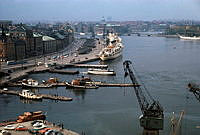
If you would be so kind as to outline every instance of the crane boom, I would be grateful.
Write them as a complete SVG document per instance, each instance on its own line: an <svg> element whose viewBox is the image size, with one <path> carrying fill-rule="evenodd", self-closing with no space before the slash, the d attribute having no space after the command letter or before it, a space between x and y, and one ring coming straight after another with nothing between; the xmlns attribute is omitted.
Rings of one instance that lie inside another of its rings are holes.
<svg viewBox="0 0 200 135"><path fill-rule="evenodd" d="M159 129L157 130L163 129L163 118L164 120L163 109L161 105L160 105L158 101L156 101L152 98L150 94L145 88L146 87L141 87L141 86L138 82L134 72L134 70L132 70L130 66L133 63L130 61L125 61L123 64L125 73L125 77L129 75L130 78L133 84L135 84L134 88L137 99L141 110L143 115L140 118L140 125L146 129ZM147 100L147 99L144 94L144 92L145 90L150 98L151 102L150 104Z"/></svg>

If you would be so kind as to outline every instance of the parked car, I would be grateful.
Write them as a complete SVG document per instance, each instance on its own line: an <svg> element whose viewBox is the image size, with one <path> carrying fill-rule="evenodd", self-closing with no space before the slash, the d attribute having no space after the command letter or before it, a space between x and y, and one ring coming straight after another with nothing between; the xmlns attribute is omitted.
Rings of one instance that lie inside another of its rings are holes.
<svg viewBox="0 0 200 135"><path fill-rule="evenodd" d="M9 130L14 130L16 128L12 125L8 125L3 128Z"/></svg>
<svg viewBox="0 0 200 135"><path fill-rule="evenodd" d="M21 125L19 126L14 130L19 131L27 131L29 129L24 126Z"/></svg>
<svg viewBox="0 0 200 135"><path fill-rule="evenodd" d="M57 56L54 56L51 58L56 59L57 59Z"/></svg>
<svg viewBox="0 0 200 135"><path fill-rule="evenodd" d="M8 88L3 88L4 91L8 91Z"/></svg>

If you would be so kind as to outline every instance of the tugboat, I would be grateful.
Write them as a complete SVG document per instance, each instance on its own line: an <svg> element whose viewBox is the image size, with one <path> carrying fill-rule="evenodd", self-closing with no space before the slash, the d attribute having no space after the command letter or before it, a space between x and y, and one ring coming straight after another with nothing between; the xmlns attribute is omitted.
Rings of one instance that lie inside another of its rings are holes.
<svg viewBox="0 0 200 135"><path fill-rule="evenodd" d="M27 81L27 79L23 79L22 82L23 87L24 86L31 87L35 87L39 85L38 81L32 79L28 79Z"/></svg>
<svg viewBox="0 0 200 135"><path fill-rule="evenodd" d="M88 82L92 82L92 80L90 78L86 77L81 77L83 78L78 78L71 81L71 82L72 83L66 82L66 88L75 88L90 89L96 89L99 87L93 84L88 84Z"/></svg>
<svg viewBox="0 0 200 135"><path fill-rule="evenodd" d="M99 55L100 59L104 61L107 60L116 58L122 55L122 52L124 47L121 41L121 38L117 36L119 35L113 33L109 33L108 37L107 38L107 46L101 51Z"/></svg>
<svg viewBox="0 0 200 135"><path fill-rule="evenodd" d="M39 111L35 112L24 112L24 114L19 116L18 117L17 121L18 123L23 122L37 120L45 120L46 118L46 116L41 112L43 111Z"/></svg>
<svg viewBox="0 0 200 135"><path fill-rule="evenodd" d="M22 99L23 98L35 100L42 100L42 96L34 94L34 93L29 90L22 90L21 94L20 92L19 95Z"/></svg>

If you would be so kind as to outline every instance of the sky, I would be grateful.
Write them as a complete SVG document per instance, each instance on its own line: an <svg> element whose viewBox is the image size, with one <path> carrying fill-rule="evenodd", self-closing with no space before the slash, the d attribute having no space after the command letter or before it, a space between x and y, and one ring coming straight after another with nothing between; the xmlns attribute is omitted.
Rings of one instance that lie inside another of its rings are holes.
<svg viewBox="0 0 200 135"><path fill-rule="evenodd" d="M8 20L29 21L39 20L68 21L100 21L104 15L105 18L112 18L113 21L123 21L146 20L146 21L157 20L200 20L200 0L0 0L0 19Z"/></svg>

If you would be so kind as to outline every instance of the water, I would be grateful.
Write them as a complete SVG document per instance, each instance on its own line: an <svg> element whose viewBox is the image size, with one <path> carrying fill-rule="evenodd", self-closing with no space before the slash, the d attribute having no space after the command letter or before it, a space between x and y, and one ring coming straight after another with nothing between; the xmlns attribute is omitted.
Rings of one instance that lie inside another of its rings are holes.
<svg viewBox="0 0 200 135"><path fill-rule="evenodd" d="M123 56L112 61L104 62L117 72L117 77L109 76L97 76L91 75L92 79L99 81L114 82L119 83L130 82L129 78L124 80L122 62L127 59L132 61L137 72L138 77L145 85L155 99L159 100L165 111L165 124L164 131L161 132L161 135L168 135L170 130L170 117L174 111L178 115L181 110L185 110L185 114L182 123L182 135L198 135L200 130L195 127L200 125L200 118L199 114L200 110L199 106L200 102L195 97L192 93L188 92L187 85L190 82L195 82L200 84L200 52L200 41L185 41L174 38L152 37L130 37L122 37L125 47ZM88 135L138 135L142 133L143 129L139 127L139 122L138 118L141 113L135 94L132 88L100 88L95 90L75 91L63 88L56 88L52 89L40 89L39 92L42 93L55 94L72 97L74 101L70 102L57 102L49 100L43 100L43 102L20 100L19 97L7 95L0 95L0 120L14 118L25 111L33 111L42 110L47 112L47 119L50 121L64 123L64 127L80 133L83 131ZM46 73L32 75L29 77L39 80L45 80L51 77L57 77L61 80L70 80L78 76L69 75L51 74ZM79 69L83 72L87 69Z"/></svg>

